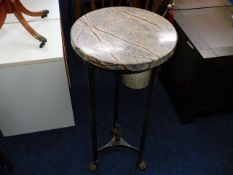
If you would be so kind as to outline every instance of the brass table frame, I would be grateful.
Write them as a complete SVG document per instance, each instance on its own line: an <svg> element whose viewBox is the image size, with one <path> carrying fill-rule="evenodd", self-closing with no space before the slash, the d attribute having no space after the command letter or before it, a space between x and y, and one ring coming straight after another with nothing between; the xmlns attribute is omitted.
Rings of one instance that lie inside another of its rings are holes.
<svg viewBox="0 0 233 175"><path fill-rule="evenodd" d="M102 70L107 71L95 66L89 63L87 63L88 88L89 92L89 99L91 122L92 144L92 161L89 165L89 170L95 172L98 166L99 162L99 157L98 159L99 154L108 149L116 147L121 147L129 149L134 151L138 153L138 159L136 164L141 171L147 168L147 164L144 160L144 151L146 142L146 138L148 129L148 122L153 96L158 75L159 68L157 67L153 68L151 72L151 77L149 85L149 90L146 105L146 110L144 116L142 135L141 135L139 148L134 147L125 141L122 136L123 131L119 124L119 120L118 116L119 110L119 106L120 84L120 77L122 73L132 74L136 72L124 71L114 71L106 70L116 75L115 80L115 88L114 111L114 118L112 132L112 138L107 144L100 148L98 148L97 128L96 115L96 74L97 70Z"/></svg>

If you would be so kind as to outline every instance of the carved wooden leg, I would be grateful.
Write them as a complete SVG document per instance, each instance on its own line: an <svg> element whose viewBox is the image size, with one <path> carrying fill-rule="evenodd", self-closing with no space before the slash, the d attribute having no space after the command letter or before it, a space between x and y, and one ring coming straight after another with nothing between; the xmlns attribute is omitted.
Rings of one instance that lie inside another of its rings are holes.
<svg viewBox="0 0 233 175"><path fill-rule="evenodd" d="M82 5L81 0L76 0L75 3L75 8L76 6L75 11L75 15L77 16L75 16L77 20L81 15L81 11ZM72 9L71 4L72 6L71 0L70 2L70 7L69 11L73 10Z"/></svg>
<svg viewBox="0 0 233 175"><path fill-rule="evenodd" d="M164 0L159 0L155 2L152 9L153 12L158 13L161 5L163 1Z"/></svg>
<svg viewBox="0 0 233 175"><path fill-rule="evenodd" d="M145 7L146 10L150 9L149 8L150 0L146 0Z"/></svg>
<svg viewBox="0 0 233 175"><path fill-rule="evenodd" d="M1 150L0 151L0 169L3 170L4 174L9 175L10 175L10 172L14 170L14 166L12 162L5 156ZM1 170L0 172L2 172Z"/></svg>
<svg viewBox="0 0 233 175"><path fill-rule="evenodd" d="M12 6L13 10L14 8L14 13L17 18L19 21L24 27L33 37L41 42L40 47L41 49L44 46L47 41L47 39L42 36L35 31L28 23L23 16L19 10L18 11L17 4L16 5L15 0L11 0Z"/></svg>
<svg viewBox="0 0 233 175"><path fill-rule="evenodd" d="M104 0L101 0L102 9L103 7L104 9L105 5Z"/></svg>
<svg viewBox="0 0 233 175"><path fill-rule="evenodd" d="M21 12L27 15L32 16L41 16L43 18L48 16L46 15L50 12L47 10L43 10L38 12L34 12L30 11L24 7L22 3L21 4L20 0L15 0L15 3L20 12Z"/></svg>
<svg viewBox="0 0 233 175"><path fill-rule="evenodd" d="M6 18L7 12L5 6L3 2L1 2L0 5L0 30L3 25Z"/></svg>
<svg viewBox="0 0 233 175"><path fill-rule="evenodd" d="M139 0L128 0L130 6L140 8L141 6L141 1Z"/></svg>
<svg viewBox="0 0 233 175"><path fill-rule="evenodd" d="M113 0L110 0L110 6L112 7L114 4Z"/></svg>
<svg viewBox="0 0 233 175"><path fill-rule="evenodd" d="M91 0L91 11L95 10L96 8L95 1L93 0Z"/></svg>

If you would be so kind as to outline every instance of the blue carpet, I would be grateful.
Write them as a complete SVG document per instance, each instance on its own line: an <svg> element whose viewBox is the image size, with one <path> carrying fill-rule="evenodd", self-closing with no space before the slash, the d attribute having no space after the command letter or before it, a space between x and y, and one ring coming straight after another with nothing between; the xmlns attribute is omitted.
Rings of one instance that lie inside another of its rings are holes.
<svg viewBox="0 0 233 175"><path fill-rule="evenodd" d="M100 156L100 166L96 174L99 175L232 175L233 169L233 113L215 115L195 120L192 124L186 125L180 125L177 115L168 95L161 82L159 82L153 104L153 108L150 120L150 126L148 140L145 153L145 158L149 164L148 169L144 172L139 172L135 165L136 157L135 153L122 149L105 153ZM76 58L69 44L69 62L71 75L72 85L71 93L76 123L76 127L55 130L11 137L5 138L0 137L0 147L11 158L15 165L15 175L88 175L94 174L87 171L87 165L91 159L90 124L90 119L88 115L87 98L87 89L85 71L80 60ZM133 91L121 86L122 90L120 110L120 121L122 126L125 130L124 134L126 139L131 143L135 145L139 143L138 136L140 135L143 111L142 107L145 101L145 94L146 89L141 91ZM112 120L112 113L113 75L103 72L99 72L98 77L98 100L97 104L98 112L98 123L99 145L102 145L110 139L110 128ZM72 21L67 19L67 12L64 17L67 26L65 33L69 37L69 29ZM64 0L62 8L66 8L67 5Z"/></svg>

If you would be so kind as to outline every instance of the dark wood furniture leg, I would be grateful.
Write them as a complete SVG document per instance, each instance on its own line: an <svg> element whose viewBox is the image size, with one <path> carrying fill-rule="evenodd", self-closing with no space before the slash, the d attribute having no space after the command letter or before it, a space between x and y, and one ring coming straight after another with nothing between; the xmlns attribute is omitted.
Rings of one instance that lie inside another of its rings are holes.
<svg viewBox="0 0 233 175"><path fill-rule="evenodd" d="M12 162L8 159L6 157L0 149L0 166L4 174L5 175L9 175L10 172L13 171L14 167Z"/></svg>
<svg viewBox="0 0 233 175"><path fill-rule="evenodd" d="M78 19L81 15L81 0L76 0L76 5L75 3L76 7L76 19ZM70 7L70 9L71 9L71 8Z"/></svg>
<svg viewBox="0 0 233 175"><path fill-rule="evenodd" d="M0 13L0 30L3 25L6 18L7 12L5 6L3 2L0 2L0 10L1 8Z"/></svg>

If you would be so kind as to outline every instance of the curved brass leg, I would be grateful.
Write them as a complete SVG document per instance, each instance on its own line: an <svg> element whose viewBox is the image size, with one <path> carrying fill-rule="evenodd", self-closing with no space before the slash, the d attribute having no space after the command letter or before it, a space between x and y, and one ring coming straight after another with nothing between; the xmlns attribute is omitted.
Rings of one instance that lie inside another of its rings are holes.
<svg viewBox="0 0 233 175"><path fill-rule="evenodd" d="M19 10L21 12L27 15L32 16L41 16L42 18L47 17L47 16L49 12L48 10L43 10L38 12L34 12L30 11L24 7L24 5L19 1L21 0L15 0L15 2L17 6L17 7Z"/></svg>
<svg viewBox="0 0 233 175"><path fill-rule="evenodd" d="M1 8L0 13L0 30L3 25L6 18L7 12L6 10L3 2L1 2L0 5L0 10Z"/></svg>
<svg viewBox="0 0 233 175"><path fill-rule="evenodd" d="M23 26L33 37L41 42L40 47L41 49L44 46L47 41L47 39L42 36L35 31L28 23L23 16L20 11L19 11L15 2L15 0L11 0L12 6L14 10L14 13L17 18L19 21Z"/></svg>

